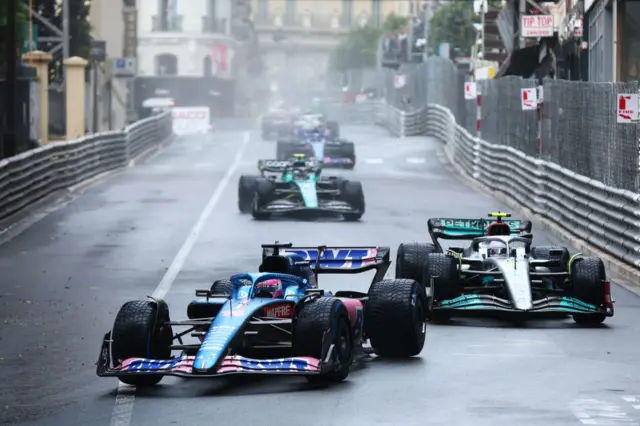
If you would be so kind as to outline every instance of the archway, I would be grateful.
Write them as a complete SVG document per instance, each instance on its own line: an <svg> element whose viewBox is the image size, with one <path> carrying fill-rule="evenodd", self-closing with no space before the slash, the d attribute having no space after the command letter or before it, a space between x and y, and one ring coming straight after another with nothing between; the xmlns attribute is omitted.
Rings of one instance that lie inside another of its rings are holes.
<svg viewBox="0 0 640 426"><path fill-rule="evenodd" d="M156 75L178 75L178 59L176 55L170 54L161 54L156 56L155 61Z"/></svg>

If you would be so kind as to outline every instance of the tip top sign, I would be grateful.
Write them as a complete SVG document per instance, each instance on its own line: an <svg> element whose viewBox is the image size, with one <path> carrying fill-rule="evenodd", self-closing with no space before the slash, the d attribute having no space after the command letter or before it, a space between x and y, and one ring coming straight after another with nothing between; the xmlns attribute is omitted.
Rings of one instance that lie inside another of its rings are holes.
<svg viewBox="0 0 640 426"><path fill-rule="evenodd" d="M476 99L477 97L477 86L475 82L465 82L464 85L464 91L465 99L467 100Z"/></svg>
<svg viewBox="0 0 640 426"><path fill-rule="evenodd" d="M535 88L525 88L521 90L521 106L523 111L528 110L537 110L538 100L537 94Z"/></svg>

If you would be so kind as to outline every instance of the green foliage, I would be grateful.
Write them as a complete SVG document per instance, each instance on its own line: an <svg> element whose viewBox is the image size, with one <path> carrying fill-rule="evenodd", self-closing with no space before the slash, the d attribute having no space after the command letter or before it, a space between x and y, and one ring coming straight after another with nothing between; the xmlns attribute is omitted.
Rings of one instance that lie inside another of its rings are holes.
<svg viewBox="0 0 640 426"><path fill-rule="evenodd" d="M8 30L7 27L7 12L8 2L14 0L0 0L0 65L4 65L6 62L6 47ZM21 2L22 3L17 4L16 33L17 44L16 53L19 57L21 53L17 46L21 46L27 33L28 12L26 4Z"/></svg>
<svg viewBox="0 0 640 426"><path fill-rule="evenodd" d="M439 8L433 16L430 22L428 38L430 47L435 53L438 49L438 46L442 43L449 43L452 50L457 48L461 54L465 56L470 54L470 50L475 40L476 33L472 24L478 21L474 13L473 8L473 2L467 2L457 1L451 2Z"/></svg>
<svg viewBox="0 0 640 426"><path fill-rule="evenodd" d="M372 67L376 65L377 54L381 37L388 33L395 33L400 31L406 27L408 20L404 17L400 17L390 13L387 17L382 27L366 26L353 29L345 36L337 48L332 52L330 60L330 70L335 71L342 71L353 69Z"/></svg>

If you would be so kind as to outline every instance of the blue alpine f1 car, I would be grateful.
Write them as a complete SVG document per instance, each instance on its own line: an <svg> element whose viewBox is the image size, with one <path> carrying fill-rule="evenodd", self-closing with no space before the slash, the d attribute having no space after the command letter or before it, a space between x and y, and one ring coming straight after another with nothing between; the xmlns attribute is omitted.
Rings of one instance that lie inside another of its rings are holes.
<svg viewBox="0 0 640 426"><path fill-rule="evenodd" d="M354 169L356 162L355 147L354 143L340 138L329 136L332 134L322 127L311 129L295 129L291 135L279 138L277 143L276 154L277 159L282 160L290 159L294 153L303 153L310 157L315 158L317 162L321 163L326 167L330 167L348 169Z"/></svg>
<svg viewBox="0 0 640 426"><path fill-rule="evenodd" d="M348 376L352 363L374 353L380 356L409 357L420 354L425 342L426 323L424 290L417 281L402 279L383 279L390 264L388 247L293 247L291 243L263 245L263 260L258 272L238 274L215 282L210 289L196 291L197 300L190 303L187 309L187 320L171 321L166 301L150 299L125 303L116 316L113 328L104 337L97 365L97 376L118 378L125 383L138 386L154 386L166 375L194 378L209 378L232 374L284 374L305 376L312 381L340 382ZM340 291L332 294L317 287L317 277L324 273L358 273L371 270L377 270L368 292ZM182 340L188 334L196 339L192 344ZM174 333L173 327L188 327L185 331Z"/></svg>

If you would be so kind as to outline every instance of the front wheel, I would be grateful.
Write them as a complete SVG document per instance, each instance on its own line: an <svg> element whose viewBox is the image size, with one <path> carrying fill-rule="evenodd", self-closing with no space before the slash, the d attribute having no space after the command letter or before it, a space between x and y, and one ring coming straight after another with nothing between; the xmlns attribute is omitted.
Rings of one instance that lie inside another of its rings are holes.
<svg viewBox="0 0 640 426"><path fill-rule="evenodd" d="M116 316L112 333L112 358L116 366L130 358L142 358L164 360L171 359L171 346L173 338L172 327L166 323L170 321L168 305L162 300L129 301L123 305ZM136 375L118 377L120 381L126 384L137 386L153 386L161 381L162 375Z"/></svg>
<svg viewBox="0 0 640 426"><path fill-rule="evenodd" d="M324 338L329 338L334 348L332 354L334 368L325 375L318 375L308 376L309 381L318 383L329 382L341 382L347 378L353 361L353 337L347 310L343 303L338 299L330 297L322 297L304 305L294 320L293 335L293 349L296 357L312 357L322 361L326 355L323 351L325 344Z"/></svg>

